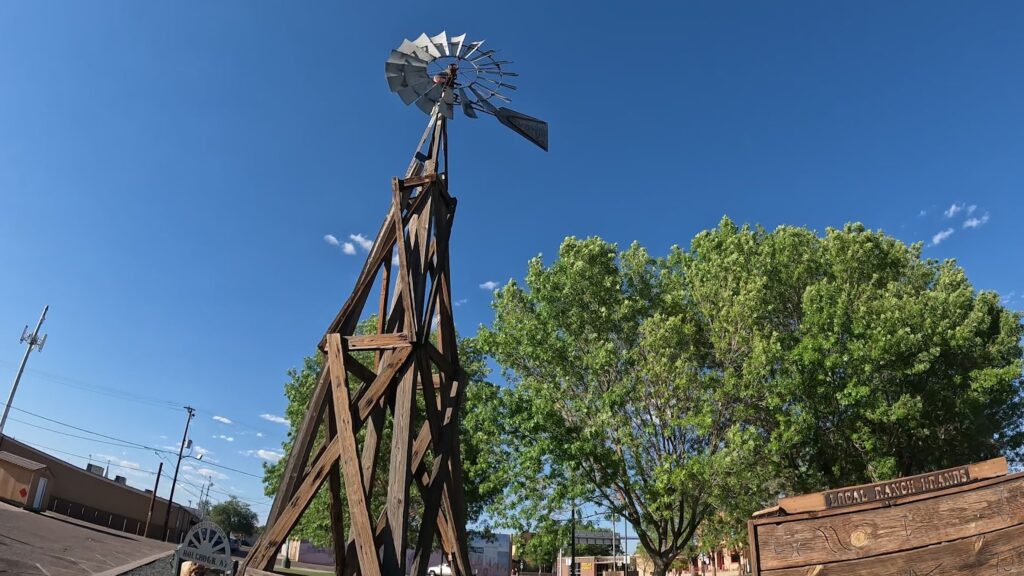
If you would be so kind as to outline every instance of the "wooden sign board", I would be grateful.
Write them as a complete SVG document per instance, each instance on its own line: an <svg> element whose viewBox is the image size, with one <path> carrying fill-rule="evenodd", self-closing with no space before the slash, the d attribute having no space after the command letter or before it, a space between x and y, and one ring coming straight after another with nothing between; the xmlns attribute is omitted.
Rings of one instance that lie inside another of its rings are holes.
<svg viewBox="0 0 1024 576"><path fill-rule="evenodd" d="M892 481L782 499L778 507L757 515L748 523L754 576L863 576L881 574L900 576L920 575L943 576L970 574L1007 574L1024 576L1024 474L1008 475L1005 458Z"/></svg>
<svg viewBox="0 0 1024 576"><path fill-rule="evenodd" d="M1005 457L995 459L960 467L883 482L844 488L806 495L784 498L779 501L779 508L788 514L849 506L942 490L972 482L1004 475L1009 471Z"/></svg>

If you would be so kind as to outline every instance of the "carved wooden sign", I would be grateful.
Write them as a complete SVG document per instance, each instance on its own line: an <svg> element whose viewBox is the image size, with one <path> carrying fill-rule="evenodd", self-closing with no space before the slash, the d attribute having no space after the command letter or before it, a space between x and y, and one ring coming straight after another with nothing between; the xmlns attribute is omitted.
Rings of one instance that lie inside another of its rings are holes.
<svg viewBox="0 0 1024 576"><path fill-rule="evenodd" d="M858 487L828 491L824 492L825 504L827 508L833 508L907 496L914 494L940 490L968 483L971 479L969 467L965 466L959 468L915 476Z"/></svg>
<svg viewBox="0 0 1024 576"><path fill-rule="evenodd" d="M877 501L898 498L942 490L1006 474L1008 469L1005 458L999 458L965 466L871 484L843 488L817 493L784 498L780 499L778 507L786 514L859 505Z"/></svg>
<svg viewBox="0 0 1024 576"><path fill-rule="evenodd" d="M968 574L1009 574L1024 576L1024 473L1008 474L1005 458L885 482L781 499L778 506L758 513L748 524L754 576L827 576L912 575L948 576Z"/></svg>

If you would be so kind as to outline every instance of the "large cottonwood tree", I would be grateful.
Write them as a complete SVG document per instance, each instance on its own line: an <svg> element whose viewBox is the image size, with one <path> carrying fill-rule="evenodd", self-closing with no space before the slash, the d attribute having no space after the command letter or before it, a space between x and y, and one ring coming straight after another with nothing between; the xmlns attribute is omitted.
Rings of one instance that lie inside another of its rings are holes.
<svg viewBox="0 0 1024 576"><path fill-rule="evenodd" d="M956 263L921 259L921 244L909 245L856 224L818 236L805 228L781 227L773 231L737 226L725 218L718 228L698 234L687 250L672 248L667 256L656 259L636 243L624 252L599 239L567 238L550 264L538 257L529 262L524 287L513 281L494 294L495 322L478 335L483 347L501 365L508 383L484 420L501 429L488 447L490 462L505 462L486 479L504 491L492 509L495 518L520 530L540 525L581 502L627 517L660 575L690 543L698 529L710 516L738 521L783 491L809 490L892 477L1004 454L1017 457L1021 446L1021 317L1002 307L996 294L976 291Z"/></svg>

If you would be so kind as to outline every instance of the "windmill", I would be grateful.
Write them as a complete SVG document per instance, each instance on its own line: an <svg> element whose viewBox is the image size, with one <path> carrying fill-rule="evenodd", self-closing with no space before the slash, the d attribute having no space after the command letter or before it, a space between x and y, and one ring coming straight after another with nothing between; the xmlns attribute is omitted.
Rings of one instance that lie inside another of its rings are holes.
<svg viewBox="0 0 1024 576"><path fill-rule="evenodd" d="M504 93L517 88L507 81L515 76L493 50L482 50L483 42L465 42L466 34L449 39L444 32L430 38L424 34L392 51L384 66L388 85L408 105L414 103L430 117L404 178L392 178L391 205L352 292L318 344L326 359L305 415L297 431L265 529L240 568L240 575L272 569L278 552L323 483L329 486L336 576L425 576L435 543L439 544L455 575L472 575L468 552L463 477L458 426L468 378L459 363L453 316L449 259L449 239L457 202L448 192L447 122L459 110L469 118L489 115L547 151L547 123L496 104L510 101ZM377 315L373 333L357 333L357 325L371 311ZM419 505L418 530L410 530L410 495L415 493ZM385 464L380 456L386 426L390 426L390 456ZM380 294L375 308L365 308L373 292ZM375 495L385 497L379 512L372 504Z"/></svg>

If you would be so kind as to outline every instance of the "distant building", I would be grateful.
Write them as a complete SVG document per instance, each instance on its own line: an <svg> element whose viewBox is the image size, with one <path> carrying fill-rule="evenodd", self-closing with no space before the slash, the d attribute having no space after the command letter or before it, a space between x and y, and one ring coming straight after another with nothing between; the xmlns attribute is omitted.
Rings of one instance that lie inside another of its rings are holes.
<svg viewBox="0 0 1024 576"><path fill-rule="evenodd" d="M47 487L52 477L45 465L5 451L0 451L0 500L29 510L40 511L46 502Z"/></svg>
<svg viewBox="0 0 1024 576"><path fill-rule="evenodd" d="M577 529L575 539L577 545L586 544L607 546L611 552L619 550L619 536L613 531L609 529L585 530Z"/></svg>
<svg viewBox="0 0 1024 576"><path fill-rule="evenodd" d="M576 556L576 576L599 576L614 572L630 574L635 574L635 568L632 564L632 557L617 556ZM569 576L571 573L569 556L562 556L555 566L554 576Z"/></svg>
<svg viewBox="0 0 1024 576"><path fill-rule="evenodd" d="M476 576L509 576L512 572L512 546L511 537L506 534L494 534L488 537L472 535L469 539L469 550L470 562ZM334 562L333 552L329 549L316 547L305 540L290 540L286 546L288 557L292 561L328 566L333 566ZM427 566L436 566L445 562L440 551L433 551ZM411 566L414 551L410 549L406 552L407 566Z"/></svg>
<svg viewBox="0 0 1024 576"><path fill-rule="evenodd" d="M98 466L83 469L9 437L0 435L0 452L17 457L21 465L11 464L9 455L7 470L24 469L24 461L46 470L42 489L25 486L27 506L32 509L47 510L95 524L141 535L145 528L152 492L128 486L125 478L120 476L113 480L103 477L103 468ZM189 508L175 504L171 511L169 524L171 528L169 541L179 542L191 526L198 522L197 514ZM163 522L167 509L167 499L156 498L148 536L159 538L163 533ZM4 482L2 470L0 472L0 493ZM21 475L22 486L26 477Z"/></svg>

